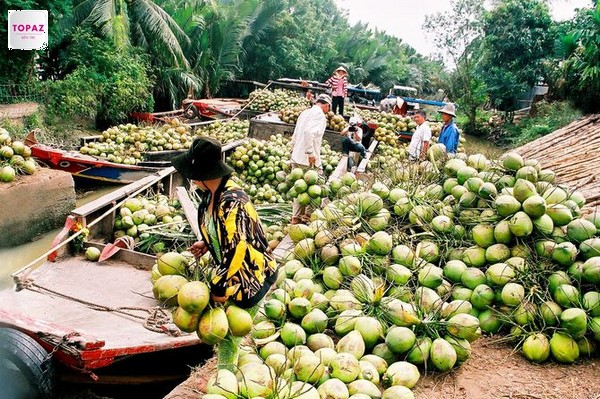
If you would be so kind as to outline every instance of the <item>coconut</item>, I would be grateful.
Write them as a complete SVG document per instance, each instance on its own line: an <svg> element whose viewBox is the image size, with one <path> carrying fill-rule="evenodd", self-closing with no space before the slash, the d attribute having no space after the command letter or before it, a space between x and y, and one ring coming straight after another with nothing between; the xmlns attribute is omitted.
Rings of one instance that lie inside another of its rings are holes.
<svg viewBox="0 0 600 399"><path fill-rule="evenodd" d="M327 327L328 322L329 318L322 310L318 309L313 309L303 317L301 323L302 328L309 334L320 333L324 331Z"/></svg>
<svg viewBox="0 0 600 399"><path fill-rule="evenodd" d="M264 304L264 310L265 314L269 319L276 320L281 320L286 314L286 307L284 303L276 299L268 299Z"/></svg>
<svg viewBox="0 0 600 399"><path fill-rule="evenodd" d="M372 354L382 359L387 363L385 364L390 364L394 362L396 359L396 355L392 352L390 350L385 343L380 343L375 346L372 351Z"/></svg>
<svg viewBox="0 0 600 399"><path fill-rule="evenodd" d="M433 341L430 350L430 357L431 361L436 369L443 372L449 371L453 368L457 361L457 354L455 350L451 344L442 338L438 338Z"/></svg>
<svg viewBox="0 0 600 399"><path fill-rule="evenodd" d="M306 340L306 333L301 326L290 322L286 322L281 329L280 332L281 339L287 347L292 347L296 345L301 345L305 344Z"/></svg>
<svg viewBox="0 0 600 399"><path fill-rule="evenodd" d="M543 235L551 235L554 231L554 224L552 218L545 214L537 218L532 220L534 227L537 231Z"/></svg>
<svg viewBox="0 0 600 399"><path fill-rule="evenodd" d="M297 361L295 362L293 367L295 376L297 380L313 384L317 382L322 376L325 370L324 366L321 362L320 358L314 354L306 353L299 357Z"/></svg>
<svg viewBox="0 0 600 399"><path fill-rule="evenodd" d="M271 395L275 388L275 373L270 367L264 364L249 363L239 367L238 375L240 376L239 386L241 395L248 398L257 397L267 397Z"/></svg>
<svg viewBox="0 0 600 399"><path fill-rule="evenodd" d="M443 269L443 275L451 281L455 283L460 282L461 280L462 273L467 269L467 265L463 262L459 260L451 260L446 263Z"/></svg>
<svg viewBox="0 0 600 399"><path fill-rule="evenodd" d="M484 284L480 284L474 288L472 292L469 300L473 307L477 309L482 310L486 309L493 304L495 296L494 291L488 286Z"/></svg>
<svg viewBox="0 0 600 399"><path fill-rule="evenodd" d="M502 322L495 311L491 309L485 309L480 312L477 316L481 330L485 332L490 334L494 334L498 332L502 326Z"/></svg>
<svg viewBox="0 0 600 399"><path fill-rule="evenodd" d="M596 343L592 340L586 337L582 337L576 341L579 348L580 356L584 356L591 357L597 352L597 348Z"/></svg>
<svg viewBox="0 0 600 399"><path fill-rule="evenodd" d="M200 319L197 332L202 342L208 345L215 345L224 339L228 332L229 328L227 316L224 309L219 307L211 309L205 312Z"/></svg>
<svg viewBox="0 0 600 399"><path fill-rule="evenodd" d="M394 263L389 266L386 271L386 280L394 284L399 285L403 285L407 283L412 276L412 272L407 267Z"/></svg>
<svg viewBox="0 0 600 399"><path fill-rule="evenodd" d="M366 348L365 343L359 331L353 330L345 336L340 339L337 344L336 349L338 353L349 353L359 359L363 356Z"/></svg>
<svg viewBox="0 0 600 399"><path fill-rule="evenodd" d="M349 383L357 379L360 373L360 365L358 359L353 355L349 353L338 353L332 360L330 364L331 374L331 378L336 378L340 380L345 383Z"/></svg>
<svg viewBox="0 0 600 399"><path fill-rule="evenodd" d="M256 339L263 339L271 336L276 333L276 328L273 322L269 321L261 321L253 326L251 333L252 337Z"/></svg>
<svg viewBox="0 0 600 399"><path fill-rule="evenodd" d="M525 291L524 287L520 284L514 283L507 283L502 289L501 294L501 298L503 303L508 306L516 306L520 304L523 300L525 295Z"/></svg>
<svg viewBox="0 0 600 399"><path fill-rule="evenodd" d="M379 255L386 255L390 253L393 246L392 239L391 235L386 232L382 231L378 231L368 240L366 248L367 252L372 254Z"/></svg>
<svg viewBox="0 0 600 399"><path fill-rule="evenodd" d="M396 362L390 365L383 376L384 381L386 381L388 385L395 386L403 386L407 388L413 388L421 377L418 369L415 365L405 361L399 361L401 362Z"/></svg>
<svg viewBox="0 0 600 399"><path fill-rule="evenodd" d="M546 301L541 304L539 308L540 314L544 321L547 326L553 326L558 324L560 320L560 316L562 309L558 304L552 301Z"/></svg>
<svg viewBox="0 0 600 399"><path fill-rule="evenodd" d="M592 317L600 316L600 292L596 291L590 291L585 293L583 297L582 304L584 308Z"/></svg>
<svg viewBox="0 0 600 399"><path fill-rule="evenodd" d="M360 273L362 266L360 260L355 256L349 255L341 258L338 264L339 269L343 276L354 276ZM334 287L329 287L332 288Z"/></svg>
<svg viewBox="0 0 600 399"><path fill-rule="evenodd" d="M322 278L323 282L327 288L333 289L337 289L340 287L343 280L343 275L339 268L334 266L330 266L323 269ZM359 265L361 262L356 259Z"/></svg>
<svg viewBox="0 0 600 399"><path fill-rule="evenodd" d="M380 380L380 376L379 372L375 366L370 362L364 359L364 355L359 362L360 368L360 373L357 379L367 380L375 384L379 384Z"/></svg>
<svg viewBox="0 0 600 399"><path fill-rule="evenodd" d="M308 348L315 352L323 348L331 348L331 349L335 348L334 342L328 335L321 333L311 334L307 339L306 344Z"/></svg>
<svg viewBox="0 0 600 399"><path fill-rule="evenodd" d="M517 179L513 188L513 195L518 202L523 203L529 198L537 195L537 191L533 183L527 180L523 179Z"/></svg>
<svg viewBox="0 0 600 399"><path fill-rule="evenodd" d="M508 221L504 220L498 223L494 228L494 239L497 243L508 244L512 243L513 236L510 230L509 226Z"/></svg>
<svg viewBox="0 0 600 399"><path fill-rule="evenodd" d="M568 284L560 284L552 293L554 299L556 303L565 308L568 308L572 306L576 306L580 300L580 295L578 289L572 285Z"/></svg>
<svg viewBox="0 0 600 399"><path fill-rule="evenodd" d="M462 194L459 199L459 206L462 208L472 208L477 206L478 202L478 198L476 194L472 192L467 192L463 194Z"/></svg>
<svg viewBox="0 0 600 399"><path fill-rule="evenodd" d="M383 393L381 399L415 399L413 392L408 388L404 386L398 385L386 389Z"/></svg>
<svg viewBox="0 0 600 399"><path fill-rule="evenodd" d="M345 383L335 377L324 382L319 386L317 390L321 398L336 399L349 399L350 394L347 387Z"/></svg>
<svg viewBox="0 0 600 399"><path fill-rule="evenodd" d="M315 283L311 280L315 277L309 275L303 271L309 270L311 275L313 273L311 269L303 268L296 272L294 281L296 281L296 285L294 287L291 293L296 298L301 298L310 299L315 291Z"/></svg>
<svg viewBox="0 0 600 399"><path fill-rule="evenodd" d="M358 380L351 382L348 386L349 393L352 395L363 394L372 399L380 399L381 393L378 387L373 382L363 379L358 379Z"/></svg>
<svg viewBox="0 0 600 399"><path fill-rule="evenodd" d="M159 257L157 262L158 266L158 271L163 275L185 275L187 271L188 265L189 267L187 258L183 255L179 253L175 252L167 252Z"/></svg>
<svg viewBox="0 0 600 399"><path fill-rule="evenodd" d="M494 226L487 224L479 224L474 226L471 232L474 242L481 247L486 248L495 243L494 236Z"/></svg>
<svg viewBox="0 0 600 399"><path fill-rule="evenodd" d="M532 166L524 166L518 170L517 171L515 175L515 176L519 181L519 179L523 179L531 182L534 183L538 180L538 173L537 169Z"/></svg>
<svg viewBox="0 0 600 399"><path fill-rule="evenodd" d="M583 309L577 308L569 308L560 313L560 327L564 329L570 336L574 338L578 338L582 337L585 333L587 328L587 324L586 313Z"/></svg>
<svg viewBox="0 0 600 399"><path fill-rule="evenodd" d="M520 211L513 215L509 221L509 228L512 234L517 237L524 237L530 235L533 231L533 224L529 216L524 212Z"/></svg>
<svg viewBox="0 0 600 399"><path fill-rule="evenodd" d="M373 348L377 343L384 335L384 329L382 325L376 318L372 317L360 317L356 320L355 327L355 331L359 332L365 344L366 348Z"/></svg>
<svg viewBox="0 0 600 399"><path fill-rule="evenodd" d="M399 199L404 198L408 198L408 194L404 189L396 187L396 188L391 189L387 198L387 199L390 203L395 204Z"/></svg>
<svg viewBox="0 0 600 399"><path fill-rule="evenodd" d="M266 359L272 355L278 354L279 355L286 356L288 352L286 346L282 343L277 341L273 341L268 343L260 349L259 353L262 359Z"/></svg>
<svg viewBox="0 0 600 399"><path fill-rule="evenodd" d="M445 303L440 314L444 318L448 318L461 313L470 313L472 310L472 305L469 301L465 300L453 300L448 303Z"/></svg>
<svg viewBox="0 0 600 399"><path fill-rule="evenodd" d="M348 309L341 312L335 321L335 325L334 330L338 336L343 336L347 334L354 329L355 324L358 317L362 315L362 311L352 309Z"/></svg>
<svg viewBox="0 0 600 399"><path fill-rule="evenodd" d="M569 238L572 242L580 243L584 241L593 237L596 233L596 229L595 225L591 222L587 220L583 219L576 219L568 223L567 228L567 234Z"/></svg>
<svg viewBox="0 0 600 399"><path fill-rule="evenodd" d="M324 366L329 367L330 363L337 353L334 348L322 348L315 351L315 355L319 356L320 359ZM326 372L328 372L328 369L326 369Z"/></svg>
<svg viewBox="0 0 600 399"><path fill-rule="evenodd" d="M540 333L536 333L528 336L523 343L522 350L525 357L529 360L536 363L542 363L549 357L550 353L550 343L548 339L544 334Z"/></svg>
<svg viewBox="0 0 600 399"><path fill-rule="evenodd" d="M418 277L418 281L422 286L431 288L435 288L442 283L443 275L443 270L435 265L427 263L419 272Z"/></svg>
<svg viewBox="0 0 600 399"><path fill-rule="evenodd" d="M409 268L413 267L415 255L411 248L405 245L398 245L392 249L392 257L394 262Z"/></svg>
<svg viewBox="0 0 600 399"><path fill-rule="evenodd" d="M394 206L394 213L398 216L403 217L407 215L412 210L413 206L413 205L410 199L406 197L402 198L401 198L397 201L396 202Z"/></svg>
<svg viewBox="0 0 600 399"><path fill-rule="evenodd" d="M497 263L490 266L487 270L485 274L488 282L491 285L503 286L515 277L515 273L513 268L507 264L503 263Z"/></svg>
<svg viewBox="0 0 600 399"><path fill-rule="evenodd" d="M185 332L191 333L197 330L200 318L200 314L194 313L190 313L186 311L181 307L177 307L172 314L173 323L181 330Z"/></svg>
<svg viewBox="0 0 600 399"><path fill-rule="evenodd" d="M464 184L467 180L468 179L472 177L477 177L478 173L476 169L469 166L463 166L457 171L457 175L456 177L459 184Z"/></svg>
<svg viewBox="0 0 600 399"><path fill-rule="evenodd" d="M220 395L228 399L234 399L238 397L238 382L236 377L234 373L226 369L219 369L214 377L209 380L206 387L206 393L209 394Z"/></svg>
<svg viewBox="0 0 600 399"><path fill-rule="evenodd" d="M511 256L514 257L528 258L531 256L531 252L530 247L524 244L515 244L511 249Z"/></svg>
<svg viewBox="0 0 600 399"><path fill-rule="evenodd" d="M464 286L472 290L479 285L486 283L486 278L485 273L481 270L477 268L473 267L469 267L462 273L461 277L461 281Z"/></svg>
<svg viewBox="0 0 600 399"><path fill-rule="evenodd" d="M559 271L552 273L548 278L548 288L551 294L552 293L558 288L556 287L560 286L562 284L571 284L571 280L568 275L568 274L563 271Z"/></svg>
<svg viewBox="0 0 600 399"><path fill-rule="evenodd" d="M524 200L522 204L523 210L532 218L537 218L545 214L546 208L546 202L541 196L537 195L533 195Z"/></svg>
<svg viewBox="0 0 600 399"><path fill-rule="evenodd" d="M598 317L593 317L589 322L589 328L590 332L594 337L596 341L600 341L600 317L596 316Z"/></svg>
<svg viewBox="0 0 600 399"><path fill-rule="evenodd" d="M570 266L575 261L577 254L577 247L570 242L566 241L555 245L555 246L552 252L552 259L557 263L562 266Z"/></svg>
<svg viewBox="0 0 600 399"><path fill-rule="evenodd" d="M464 251L461 259L467 266L472 267L483 267L486 263L486 259L485 255L486 251L484 248L477 246L471 246Z"/></svg>
<svg viewBox="0 0 600 399"><path fill-rule="evenodd" d="M367 362L371 364L377 372L380 377L386 370L387 370L388 366L387 362L382 358L374 354L369 354L364 356L363 356L360 361L361 369L362 371L364 361L365 362Z"/></svg>
<svg viewBox="0 0 600 399"><path fill-rule="evenodd" d="M579 348L576 342L569 336L565 334L559 332L555 332L550 340L550 349L553 356L558 362L565 363L572 363L579 358Z"/></svg>
<svg viewBox="0 0 600 399"><path fill-rule="evenodd" d="M494 244L486 249L486 258L487 262L492 263L502 262L510 258L511 254L510 248L509 248L504 244Z"/></svg>
<svg viewBox="0 0 600 399"><path fill-rule="evenodd" d="M379 196L373 193L360 193L358 197L357 204L357 211L359 215L364 216L372 216L378 213L384 206L383 199Z"/></svg>
<svg viewBox="0 0 600 399"><path fill-rule="evenodd" d="M153 285L153 293L155 298L169 307L173 306L177 306L177 298L179 290L189 281L185 277L178 275L163 275L156 280L156 281Z"/></svg>
<svg viewBox="0 0 600 399"><path fill-rule="evenodd" d="M460 200L460 199L464 194L468 192L467 188L461 185L457 185L451 189L451 193L450 193L454 198L456 201Z"/></svg>
<svg viewBox="0 0 600 399"><path fill-rule="evenodd" d="M524 165L524 161L522 157L518 153L514 152L509 152L504 156L503 160L503 164L504 168L514 171L516 171L520 169Z"/></svg>
<svg viewBox="0 0 600 399"><path fill-rule="evenodd" d="M555 226L563 226L567 225L571 222L573 218L571 210L563 204L552 204L547 206L546 213L553 221Z"/></svg>
<svg viewBox="0 0 600 399"><path fill-rule="evenodd" d="M316 246L314 240L311 238L306 238L299 241L294 247L293 253L296 258L302 260L307 260L311 258L315 254L316 250Z"/></svg>
<svg viewBox="0 0 600 399"><path fill-rule="evenodd" d="M558 187L554 187L550 189L549 189L542 194L544 195L542 195L546 201L548 205L553 204L560 204L564 202L567 198L567 193L562 188Z"/></svg>
<svg viewBox="0 0 600 399"><path fill-rule="evenodd" d="M535 319L537 312L537 307L531 302L524 301L518 305L512 314L513 320L519 325L524 326L532 323Z"/></svg>
<svg viewBox="0 0 600 399"><path fill-rule="evenodd" d="M409 219L410 223L419 225L428 224L432 221L434 215L433 208L429 206L421 205L416 205L410 210L409 215Z"/></svg>
<svg viewBox="0 0 600 399"><path fill-rule="evenodd" d="M390 329L387 334L385 340L387 347L393 352L397 354L402 354L408 352L412 348L416 341L416 337L414 333L411 329L405 327L401 327L395 326Z"/></svg>
<svg viewBox="0 0 600 399"><path fill-rule="evenodd" d="M443 215L439 215L434 217L431 224L434 230L439 233L445 234L452 233L454 229L454 225L452 221L448 216Z"/></svg>
<svg viewBox="0 0 600 399"><path fill-rule="evenodd" d="M251 330L253 325L252 316L245 310L234 305L228 305L226 312L227 319L229 326L230 331L232 335L238 337L242 337L248 334Z"/></svg>
<svg viewBox="0 0 600 399"><path fill-rule="evenodd" d="M309 300L303 297L299 297L291 300L288 305L288 309L290 313L294 318L301 319L311 311L312 306Z"/></svg>
<svg viewBox="0 0 600 399"><path fill-rule="evenodd" d="M510 195L499 195L494 202L494 206L498 215L503 216L503 217L512 215L518 211L521 207L521 203L514 197Z"/></svg>
<svg viewBox="0 0 600 399"><path fill-rule="evenodd" d="M594 237L596 238L591 238L584 241L579 245L579 250L584 260L587 260L593 257L600 256L600 238Z"/></svg>

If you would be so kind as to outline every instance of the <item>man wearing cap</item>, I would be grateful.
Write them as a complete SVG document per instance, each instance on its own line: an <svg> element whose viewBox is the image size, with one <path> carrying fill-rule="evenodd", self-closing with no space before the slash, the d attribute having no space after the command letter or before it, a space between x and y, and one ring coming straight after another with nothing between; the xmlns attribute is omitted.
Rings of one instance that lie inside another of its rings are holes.
<svg viewBox="0 0 600 399"><path fill-rule="evenodd" d="M347 95L348 78L348 74L346 70L342 65L335 70L333 74L326 82L327 85L329 85L332 91L332 108L333 112L344 116L344 102Z"/></svg>
<svg viewBox="0 0 600 399"><path fill-rule="evenodd" d="M324 132L327 125L327 120L325 115L330 109L332 100L328 95L323 94L318 96L314 105L300 114L297 121L291 141L292 149L291 159L292 167L312 167L321 168L321 158L320 154ZM297 200L294 200L293 207L292 224L300 223L304 219L308 220L309 216L307 207L300 205Z"/></svg>
<svg viewBox="0 0 600 399"><path fill-rule="evenodd" d="M455 112L455 105L451 103L447 103L442 109L438 110L444 123L439 136L438 143L444 144L448 153L456 153L458 147L459 137L459 132L457 127L454 122Z"/></svg>

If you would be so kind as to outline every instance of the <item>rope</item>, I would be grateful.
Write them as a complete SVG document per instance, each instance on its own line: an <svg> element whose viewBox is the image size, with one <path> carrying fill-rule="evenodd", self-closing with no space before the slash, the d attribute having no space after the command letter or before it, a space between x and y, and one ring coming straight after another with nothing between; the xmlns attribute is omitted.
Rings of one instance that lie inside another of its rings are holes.
<svg viewBox="0 0 600 399"><path fill-rule="evenodd" d="M128 316L139 320L143 320L143 325L148 330L173 336L180 336L181 332L171 321L167 312L162 308L158 306L149 308L145 307L129 307L125 306L113 307L98 304L68 295L59 292L42 286L34 282L33 279L23 276L19 276L16 282L17 290L29 289L30 291L37 292L42 294L47 293L85 305L93 310L116 313ZM146 312L148 315L142 316L133 312Z"/></svg>

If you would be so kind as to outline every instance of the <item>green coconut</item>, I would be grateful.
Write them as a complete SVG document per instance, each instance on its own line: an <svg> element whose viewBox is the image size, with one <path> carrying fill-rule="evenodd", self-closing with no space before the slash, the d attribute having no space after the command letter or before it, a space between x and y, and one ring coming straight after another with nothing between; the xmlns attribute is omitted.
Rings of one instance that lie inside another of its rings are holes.
<svg viewBox="0 0 600 399"><path fill-rule="evenodd" d="M463 262L459 260L451 260L446 263L443 269L443 274L446 278L455 283L460 282L461 280L462 273L467 269L467 265Z"/></svg>
<svg viewBox="0 0 600 399"><path fill-rule="evenodd" d="M521 207L521 203L514 197L510 195L499 195L494 202L494 206L498 215L504 217L512 215L519 211Z"/></svg>
<svg viewBox="0 0 600 399"><path fill-rule="evenodd" d="M503 163L504 168L514 171L516 171L520 169L524 164L524 160L523 160L522 156L515 152L509 152L504 156Z"/></svg>
<svg viewBox="0 0 600 399"><path fill-rule="evenodd" d="M552 356L559 362L564 363L572 363L579 358L579 348L576 342L569 335L559 332L555 332L550 340L550 348Z"/></svg>
<svg viewBox="0 0 600 399"><path fill-rule="evenodd" d="M489 246L486 250L486 259L488 263L495 263L502 262L506 260L511 257L511 252L509 247L504 244L496 244Z"/></svg>
<svg viewBox="0 0 600 399"><path fill-rule="evenodd" d="M462 273L461 277L461 281L464 286L472 290L476 287L481 284L486 284L486 277L485 273L481 270L475 267L469 267Z"/></svg>
<svg viewBox="0 0 600 399"><path fill-rule="evenodd" d="M568 308L572 306L576 306L580 300L580 294L578 289L572 285L568 284L561 284L556 288L552 294L554 299L556 303L565 308Z"/></svg>
<svg viewBox="0 0 600 399"><path fill-rule="evenodd" d="M538 180L538 173L537 169L531 166L524 166L518 170L517 171L515 175L515 176L519 181L519 179L523 179L531 182L534 183Z"/></svg>
<svg viewBox="0 0 600 399"><path fill-rule="evenodd" d="M542 317L544 321L547 326L553 326L557 325L560 321L560 315L562 312L562 308L556 303L552 301L546 301L540 305L539 310Z"/></svg>
<svg viewBox="0 0 600 399"><path fill-rule="evenodd" d="M398 245L392 249L392 258L394 262L412 269L413 267L415 256L414 251L409 247L405 245Z"/></svg>
<svg viewBox="0 0 600 399"><path fill-rule="evenodd" d="M568 195L567 195L566 191L559 187L553 187L545 191L542 195L546 201L548 205L553 204L560 204L567 200Z"/></svg>
<svg viewBox="0 0 600 399"><path fill-rule="evenodd" d="M495 311L491 309L486 309L481 311L478 315L479 325L482 331L490 334L494 334L498 332L502 326L502 322Z"/></svg>
<svg viewBox="0 0 600 399"><path fill-rule="evenodd" d="M537 218L545 214L546 210L546 202L541 196L537 195L532 195L526 199L522 204L523 209L529 216L533 218Z"/></svg>
<svg viewBox="0 0 600 399"><path fill-rule="evenodd" d="M484 310L493 304L495 297L494 290L493 292L492 288L485 284L480 284L474 288L470 297L470 301L473 307L480 310Z"/></svg>
<svg viewBox="0 0 600 399"><path fill-rule="evenodd" d="M513 188L513 196L521 203L522 203L529 198L533 196L538 195L534 184L526 179L517 179Z"/></svg>
<svg viewBox="0 0 600 399"><path fill-rule="evenodd" d="M582 274L583 279L588 282L595 284L600 284L600 257L592 257L584 262L582 269L583 273Z"/></svg>
<svg viewBox="0 0 600 399"><path fill-rule="evenodd" d="M525 296L525 289L522 284L512 283L507 283L502 289L501 294L501 298L503 303L508 306L518 306L523 300Z"/></svg>
<svg viewBox="0 0 600 399"><path fill-rule="evenodd" d="M413 331L407 327L403 327L395 326L390 329L386 335L385 340L387 347L393 352L397 354L402 354L408 352L412 348L416 341L416 337Z"/></svg>
<svg viewBox="0 0 600 399"><path fill-rule="evenodd" d="M545 361L550 355L550 343L548 339L544 334L540 333L535 333L528 336L523 343L522 350L525 357L529 360L536 363L541 363Z"/></svg>
<svg viewBox="0 0 600 399"><path fill-rule="evenodd" d="M549 276L547 281L548 283L548 288L551 294L552 293L561 285L564 284L571 284L571 280L569 276L566 272L562 271L556 271Z"/></svg>
<svg viewBox="0 0 600 399"><path fill-rule="evenodd" d="M568 223L567 228L567 234L569 238L572 242L580 243L588 239L593 238L596 234L596 229L595 225L591 222L585 219L579 218L581 219L575 219Z"/></svg>
<svg viewBox="0 0 600 399"><path fill-rule="evenodd" d="M546 214L544 214L539 217L532 220L535 230L543 235L551 235L554 231L554 224L552 218Z"/></svg>
<svg viewBox="0 0 600 399"><path fill-rule="evenodd" d="M571 210L566 206L562 204L549 204L546 210L546 214L551 217L553 221L555 226L566 226L572 221L573 217Z"/></svg>
<svg viewBox="0 0 600 399"><path fill-rule="evenodd" d="M600 256L600 238L596 237L585 240L579 246L579 250L583 259L585 260L589 259L593 257Z"/></svg>
<svg viewBox="0 0 600 399"><path fill-rule="evenodd" d="M583 309L577 308L568 308L563 311L560 315L560 327L566 331L570 336L574 338L578 338L582 337L585 333L587 329L587 317L586 313Z"/></svg>
<svg viewBox="0 0 600 399"><path fill-rule="evenodd" d="M457 354L453 346L449 342L442 338L436 338L432 343L430 350L430 358L431 362L437 370L443 372L447 372L453 368L457 361Z"/></svg>
<svg viewBox="0 0 600 399"><path fill-rule="evenodd" d="M533 224L529 216L525 212L519 211L510 218L509 223L509 228L512 234L517 237L524 237L530 235L533 231Z"/></svg>
<svg viewBox="0 0 600 399"><path fill-rule="evenodd" d="M485 273L487 280L488 284L493 285L499 286L503 286L516 277L514 269L506 263L497 263L492 265L487 269Z"/></svg>
<svg viewBox="0 0 600 399"><path fill-rule="evenodd" d="M494 228L494 238L497 243L507 244L507 245L511 243L513 239L513 235L510 231L509 225L507 220L503 220L498 223Z"/></svg>
<svg viewBox="0 0 600 399"><path fill-rule="evenodd" d="M495 243L494 234L494 226L487 224L479 224L474 226L471 232L474 243L483 248L486 248L490 246Z"/></svg>
<svg viewBox="0 0 600 399"><path fill-rule="evenodd" d="M570 266L575 260L578 252L576 247L572 242L567 241L560 243L556 244L552 253L552 259L557 263L562 266Z"/></svg>
<svg viewBox="0 0 600 399"><path fill-rule="evenodd" d="M467 266L472 267L483 267L486 263L486 249L479 246L471 246L464 251L461 259Z"/></svg>
<svg viewBox="0 0 600 399"><path fill-rule="evenodd" d="M432 342L431 338L427 337L421 337L416 339L418 340L413 347L408 353L406 357L406 360L414 365L426 365L429 359L430 351Z"/></svg>

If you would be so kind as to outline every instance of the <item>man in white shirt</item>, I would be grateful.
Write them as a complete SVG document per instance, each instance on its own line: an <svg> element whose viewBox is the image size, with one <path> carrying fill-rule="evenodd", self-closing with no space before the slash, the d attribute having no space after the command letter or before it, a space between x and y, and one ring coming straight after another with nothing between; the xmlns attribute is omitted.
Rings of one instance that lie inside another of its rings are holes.
<svg viewBox="0 0 600 399"><path fill-rule="evenodd" d="M349 155L349 151L358 152L362 158L366 158L366 149L362 143L363 131L361 127L360 128L361 120L356 116L354 116L349 119L349 125L340 133L343 137L342 142L342 154ZM350 170L353 165L353 160L349 159L349 164L348 169Z"/></svg>
<svg viewBox="0 0 600 399"><path fill-rule="evenodd" d="M432 136L431 130L426 120L426 114L424 110L419 109L413 116L413 119L418 126L413 134L408 148L409 156L409 160L413 161L417 161L421 159L424 159Z"/></svg>
<svg viewBox="0 0 600 399"><path fill-rule="evenodd" d="M291 157L292 167L312 167L321 168L321 148L323 136L327 125L327 120L325 114L330 110L331 104L331 98L327 95L319 95L314 105L300 114L295 127L291 142L292 148L292 152ZM309 216L307 206L302 206L294 199L293 207L292 224L300 223L304 219L308 220Z"/></svg>

